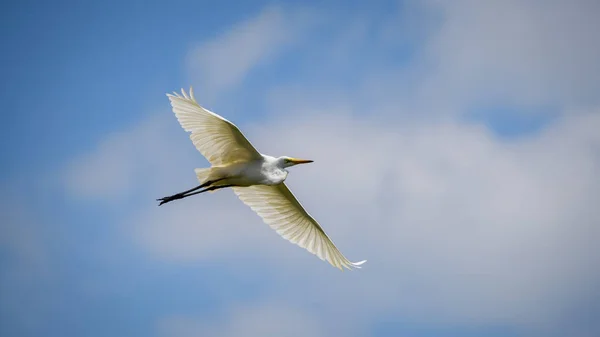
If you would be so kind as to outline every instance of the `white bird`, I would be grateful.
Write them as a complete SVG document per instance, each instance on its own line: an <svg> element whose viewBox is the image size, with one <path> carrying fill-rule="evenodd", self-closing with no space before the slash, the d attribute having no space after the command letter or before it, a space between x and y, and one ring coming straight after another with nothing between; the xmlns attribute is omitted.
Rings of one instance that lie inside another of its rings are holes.
<svg viewBox="0 0 600 337"><path fill-rule="evenodd" d="M208 191L231 187L241 200L253 210L273 229L285 239L304 248L339 269L352 267L359 268L366 260L354 263L349 261L336 247L320 225L301 205L284 182L288 174L287 167L313 162L310 160L297 159L285 156L273 157L259 153L234 124L222 117L200 106L195 100L192 87L188 95L182 88L182 94L167 94L174 112L183 129L191 133L190 138L198 150L211 164L211 168L195 169L200 185L192 189L170 196L159 199L161 205L168 202Z"/></svg>

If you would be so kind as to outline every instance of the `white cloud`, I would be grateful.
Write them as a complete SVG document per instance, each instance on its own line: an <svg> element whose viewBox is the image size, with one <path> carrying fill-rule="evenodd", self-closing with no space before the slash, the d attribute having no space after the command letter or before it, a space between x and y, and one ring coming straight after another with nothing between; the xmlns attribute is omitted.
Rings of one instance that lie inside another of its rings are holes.
<svg viewBox="0 0 600 337"><path fill-rule="evenodd" d="M253 68L273 58L301 39L303 34L314 22L314 17L310 16L305 10L299 8L295 11L285 11L275 5L266 8L256 16L237 24L226 31L192 49L187 56L188 68L199 85L197 92L204 102L211 101L220 94L240 84Z"/></svg>
<svg viewBox="0 0 600 337"><path fill-rule="evenodd" d="M345 83L321 74L312 74L307 81L290 89L287 95L296 97L294 103L315 105L328 99L332 95L350 97L353 103L363 108L362 114L405 116L412 118L435 118L468 114L475 108L497 106L517 108L524 112L555 113L558 108L577 106L590 107L600 103L597 93L600 89L600 42L600 22L597 18L600 8L597 1L468 1L431 1L404 2L398 6L396 15L389 20L382 20L378 17L365 18L362 12L352 15L343 22L335 21L335 15L326 18L334 22L339 41L330 43L326 47L311 53L331 55L329 59L310 59L315 69L336 69L332 76L347 78L351 73L352 83ZM315 102L303 96L309 90L321 94L310 96ZM342 94L338 92L340 87L353 87ZM293 90L304 85L309 89Z"/></svg>
<svg viewBox="0 0 600 337"><path fill-rule="evenodd" d="M89 197L104 200L114 199L119 202L132 197L134 193L150 192L155 193L161 188L186 181L177 169L181 164L181 159L189 158L188 164L205 165L206 161L202 157L198 157L195 149L169 110L166 107L161 115L153 115L139 125L135 126L128 130L117 132L107 136L94 151L75 160L69 164L64 177L66 187L71 195L79 197Z"/></svg>
<svg viewBox="0 0 600 337"><path fill-rule="evenodd" d="M255 135L255 144L271 144L274 151L310 153L315 160L314 166L293 172L290 179L301 200L333 235L352 247L343 249L350 257L368 258L371 266L359 271L372 275L371 282L387 284L380 300L407 303L405 314L417 319L511 321L540 314L547 319L552 306L539 303L551 303L561 296L576 296L579 280L598 279L599 270L590 267L594 265L593 244L584 238L599 234L600 215L594 206L600 184L599 138L594 130L600 127L600 117L595 113L583 117L569 118L536 137L508 143L495 139L483 128L458 124L426 125L404 128L398 125L372 126L362 122L345 121L341 124L316 117L317 122L306 117L305 123L271 130L285 130L285 133L271 134L264 140ZM406 286L419 284L413 293ZM396 288L395 296L391 296L387 290ZM395 268L394 272L386 272L383 268ZM413 312L428 312L424 317ZM303 183L293 184L297 178ZM336 294L341 296L348 288Z"/></svg>
<svg viewBox="0 0 600 337"><path fill-rule="evenodd" d="M184 316L171 317L160 323L159 329L164 336L183 337L206 336L225 337L244 336L253 337L272 336L285 337L306 336L317 337L326 335L317 318L303 310L299 310L280 303L269 303L253 306L244 306L233 308L226 316L226 320L207 321L207 319Z"/></svg>
<svg viewBox="0 0 600 337"><path fill-rule="evenodd" d="M596 60L600 59L600 23L597 19L600 9L597 1L465 1L429 1L429 8L443 19L441 24L426 43L423 56L428 67L428 75L424 80L421 100L433 96L443 104L480 103L496 103L526 105L564 104L571 105L598 103L596 92L600 89L600 67Z"/></svg>
<svg viewBox="0 0 600 337"><path fill-rule="evenodd" d="M270 295L305 304L316 298L325 314L342 316L355 327L364 326L391 312L413 322L524 326L540 330L559 327L559 335L578 329L563 314L577 308L600 281L594 238L600 237L600 212L596 207L600 185L600 110L566 109L551 125L539 133L512 140L500 140L483 126L465 123L447 111L460 111L474 103L502 100L503 104L548 104L583 106L594 100L588 95L597 87L596 66L592 59L597 54L593 4L577 9L564 3L502 2L430 2L432 10L443 10L444 19L423 44L424 63L418 62L412 68L390 71L381 82L366 74L365 95L343 90L333 95L315 88L295 90L280 88L267 97L272 119L261 127L239 125L261 152L278 155L314 158L315 164L293 168L288 183L300 200L320 222L350 260L369 259L363 270L343 274L280 238L228 190L195 197L158 208L153 203L133 209L122 225L139 245L156 258L171 261L219 259L227 269L251 262L258 271L277 267L278 282ZM139 127L108 139L108 145L73 166L71 185L78 195L107 196L132 193L141 183L133 172L146 172L145 187L161 196L184 189L195 183L193 171L192 157L200 157L171 116L171 127ZM213 324L183 317L167 322L165 332L183 336L218 330L225 336L236 333L239 326L255 331L245 316L262 318L272 311L253 308L229 313L224 321ZM221 90L240 82L264 56L256 50L230 70L223 60L209 77L220 78L214 88ZM277 26L287 14L271 9L223 36L228 45L241 49L241 36ZM415 118L387 119L382 115L407 113L412 106L429 116L447 116L442 119ZM230 54L216 39L211 46L210 61ZM88 184L88 175L116 183ZM325 320L310 316L307 320L330 330ZM414 98L401 92L415 83ZM281 43L280 34L268 35L264 39ZM376 105L365 112L364 106L376 97ZM408 79L397 79L404 73L412 74ZM293 292L301 284L305 292ZM340 43L342 50L352 43ZM434 68L423 67L433 61Z"/></svg>
<svg viewBox="0 0 600 337"><path fill-rule="evenodd" d="M299 282L322 302L325 311L344 306L357 323L392 310L413 321L490 324L547 325L560 320L561 311L574 306L600 278L591 238L599 235L600 214L594 205L600 185L600 138L595 131L600 127L597 111L565 117L539 135L508 142L494 138L484 127L454 123L403 125L394 124L382 125L318 111L299 114L292 124L282 117L261 128L246 128L247 135L260 150L267 153L311 157L315 164L293 168L288 183L301 201L322 224L349 259L369 259L365 268L349 276L343 275L299 248L281 239L228 190L200 196L158 208L153 204L136 209L124 223L124 228L131 230L134 240L155 257L169 261L186 261L198 259L227 261L224 266L250 263L258 269L276 266L286 281L273 294L286 293ZM370 290L348 297L357 287ZM322 283L337 284L322 290Z"/></svg>

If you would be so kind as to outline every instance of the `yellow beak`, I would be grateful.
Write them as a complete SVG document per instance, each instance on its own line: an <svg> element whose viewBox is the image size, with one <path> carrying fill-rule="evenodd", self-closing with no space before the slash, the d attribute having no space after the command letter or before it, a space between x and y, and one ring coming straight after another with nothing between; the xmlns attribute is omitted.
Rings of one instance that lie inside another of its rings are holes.
<svg viewBox="0 0 600 337"><path fill-rule="evenodd" d="M307 160L303 159L291 158L290 161L295 164L302 164L311 163L314 161L312 160Z"/></svg>

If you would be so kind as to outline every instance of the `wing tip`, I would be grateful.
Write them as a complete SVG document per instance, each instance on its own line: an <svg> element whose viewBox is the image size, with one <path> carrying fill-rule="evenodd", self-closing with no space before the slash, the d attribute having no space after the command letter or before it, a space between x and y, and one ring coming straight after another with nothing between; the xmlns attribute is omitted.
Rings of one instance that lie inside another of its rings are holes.
<svg viewBox="0 0 600 337"><path fill-rule="evenodd" d="M166 96L170 98L168 99L176 98L190 100L195 101L194 92L193 93L193 88L194 87L190 86L189 93L187 92L182 88L181 89L181 93L179 93L174 91L171 93L166 93Z"/></svg>
<svg viewBox="0 0 600 337"><path fill-rule="evenodd" d="M367 260L363 260L358 262L353 262L347 261L349 262L343 265L343 266L347 268L348 270L352 270L354 268L359 269L363 268L360 266L368 261ZM337 268L340 268L343 272L343 268L341 268L341 266Z"/></svg>

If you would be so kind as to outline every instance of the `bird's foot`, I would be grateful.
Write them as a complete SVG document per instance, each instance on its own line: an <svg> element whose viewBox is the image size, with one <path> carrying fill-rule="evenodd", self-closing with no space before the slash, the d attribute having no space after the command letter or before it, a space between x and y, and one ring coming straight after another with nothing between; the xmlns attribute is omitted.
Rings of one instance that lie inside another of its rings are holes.
<svg viewBox="0 0 600 337"><path fill-rule="evenodd" d="M183 198L183 194L177 194L175 195L169 196L158 199L156 200L159 201L160 201L159 206L174 200L181 199Z"/></svg>

